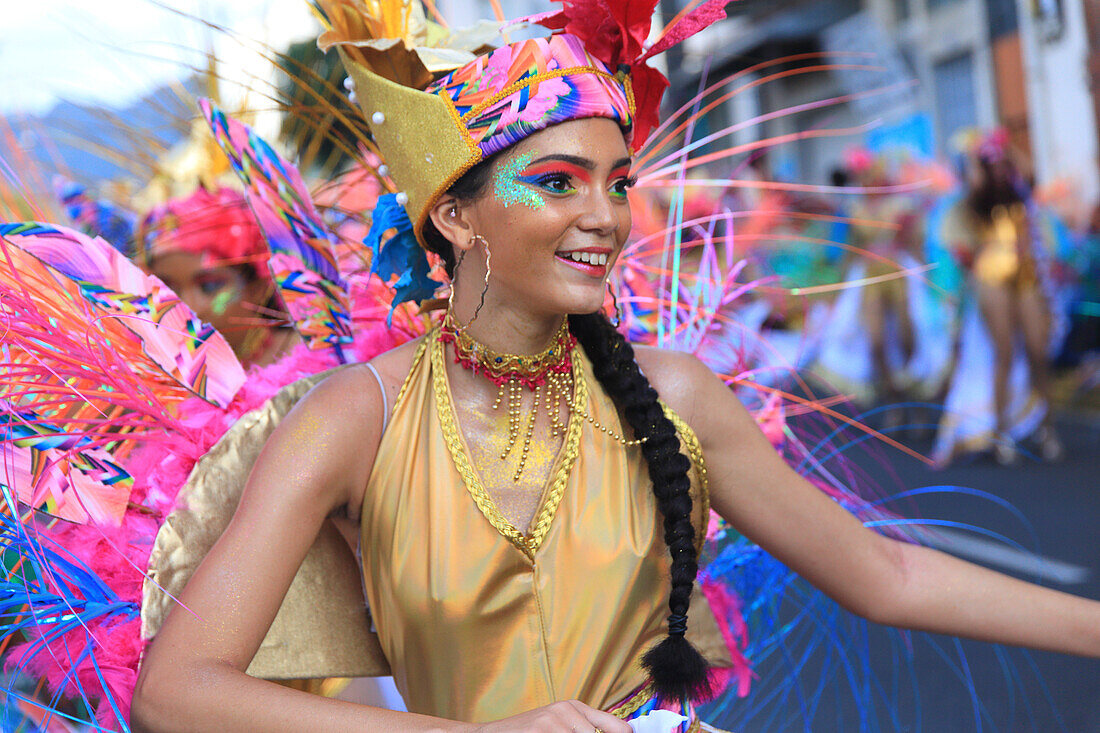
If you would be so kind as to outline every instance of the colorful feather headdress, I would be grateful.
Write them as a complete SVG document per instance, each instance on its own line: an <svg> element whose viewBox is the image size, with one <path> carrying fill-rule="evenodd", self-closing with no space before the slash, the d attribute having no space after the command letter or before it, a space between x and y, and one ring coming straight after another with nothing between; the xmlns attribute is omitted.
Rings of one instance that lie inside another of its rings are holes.
<svg viewBox="0 0 1100 733"><path fill-rule="evenodd" d="M443 54L420 45L430 34L418 30L423 24L419 3L409 0L318 0L328 31L318 40L322 50L336 46L354 84L357 100L399 193L381 198L373 219L386 222L386 230L376 224L367 240L376 250L376 260L402 263L387 274L398 276L398 301L431 298L436 283L427 277L428 266L417 244L423 245L422 231L432 204L464 173L479 162L542 129L570 120L598 117L617 121L634 151L639 150L656 124L661 96L669 81L646 61L725 16L725 0L709 0L678 16L653 45L645 48L657 0L564 0L560 10L523 19L560 32L548 37L514 42L463 62L460 51ZM383 237L397 231L383 249ZM381 38L380 33L391 33L397 38ZM460 33L441 41L465 37Z"/></svg>
<svg viewBox="0 0 1100 733"><path fill-rule="evenodd" d="M146 265L159 254L181 251L199 255L206 267L228 264L250 264L262 278L268 276L266 263L268 252L262 233L253 216L244 195L235 189L221 186L209 190L201 186L189 195L171 199L154 207L143 219L138 229L139 255Z"/></svg>

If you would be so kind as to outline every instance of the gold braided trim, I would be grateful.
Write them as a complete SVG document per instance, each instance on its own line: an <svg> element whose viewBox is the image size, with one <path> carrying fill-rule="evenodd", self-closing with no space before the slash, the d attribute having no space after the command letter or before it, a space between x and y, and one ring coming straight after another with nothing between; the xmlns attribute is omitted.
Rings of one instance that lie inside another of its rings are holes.
<svg viewBox="0 0 1100 733"><path fill-rule="evenodd" d="M591 66L579 66L542 72L515 82L478 104L462 115L460 119L465 123L489 107L527 87L548 79L570 75L593 74L622 85L627 96L628 112L630 108L630 99L631 93L626 92L626 88L622 81L612 74L603 71Z"/></svg>
<svg viewBox="0 0 1100 733"><path fill-rule="evenodd" d="M625 719L634 713L654 697L654 690L652 682L647 682L618 707L608 712L621 719Z"/></svg>
<svg viewBox="0 0 1100 733"><path fill-rule="evenodd" d="M426 336L422 337L421 343L419 344L415 353L413 362L396 398L394 408L402 401L410 385L417 366L420 362L426 350L428 341L435 329Z"/></svg>
<svg viewBox="0 0 1100 733"><path fill-rule="evenodd" d="M570 473L578 455L582 422L577 410L571 410L561 460L557 471L551 479L531 533L526 536L505 518L481 483L465 451L447 385L443 344L432 331L426 339L430 342L433 389L444 438L455 465L467 489L478 508L494 528L532 560L549 529L564 492ZM573 358L574 404L583 404L587 399L587 390L579 359Z"/></svg>
<svg viewBox="0 0 1100 733"><path fill-rule="evenodd" d="M691 426L667 405L662 402L661 404L665 415L673 424L688 454L698 478L699 492L702 505L702 520L704 524L700 536L696 537L696 551L701 552L710 515L710 503L707 468L700 441Z"/></svg>
<svg viewBox="0 0 1100 733"><path fill-rule="evenodd" d="M622 705L610 711L611 714L620 719L626 719L654 698L654 690L652 682L648 682L631 695ZM699 733L702 729L702 720L693 712L693 718L687 733Z"/></svg>

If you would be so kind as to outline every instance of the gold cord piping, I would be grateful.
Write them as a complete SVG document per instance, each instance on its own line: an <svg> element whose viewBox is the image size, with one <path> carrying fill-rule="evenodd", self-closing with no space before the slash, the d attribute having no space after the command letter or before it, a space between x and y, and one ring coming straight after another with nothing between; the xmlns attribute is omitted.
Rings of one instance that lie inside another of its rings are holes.
<svg viewBox="0 0 1100 733"><path fill-rule="evenodd" d="M574 410L570 414L562 456L557 470L551 479L530 534L523 534L504 517L480 481L465 450L447 385L443 342L429 334L433 388L437 410L445 440L457 470L476 505L492 526L533 561L535 554L549 530L564 493L571 470L576 461L579 449L582 418ZM573 359L574 404L583 404L587 399L587 390L579 360Z"/></svg>

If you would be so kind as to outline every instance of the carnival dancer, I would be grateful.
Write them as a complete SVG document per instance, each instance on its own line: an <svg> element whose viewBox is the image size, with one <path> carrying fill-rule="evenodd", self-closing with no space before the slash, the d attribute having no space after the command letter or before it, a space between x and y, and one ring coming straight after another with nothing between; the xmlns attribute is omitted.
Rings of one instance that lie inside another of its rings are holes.
<svg viewBox="0 0 1100 733"><path fill-rule="evenodd" d="M384 198L374 213L375 237L394 230L391 257L421 272L418 243L441 259L453 286L442 322L422 339L330 376L304 397L276 428L255 465L235 515L182 592L147 651L131 712L135 730L297 730L301 728L514 731L630 731L625 719L652 705L671 705L687 714L683 730L700 728L690 704L706 690L708 665L686 639L702 509L708 506L847 607L882 622L1082 654L1100 655L1100 603L1046 590L874 532L797 475L781 460L733 394L705 367L685 355L631 347L602 315L606 276L629 231L630 150L642 144L655 119L662 80L642 62L669 43L642 51L648 28L607 13L608 4L574 2L539 21L566 32L503 46L417 90L378 75L409 64L372 63L377 45L345 36L341 51L399 194ZM336 516L358 537L366 593L378 639L412 713L396 713L311 697L250 678L244 673L326 518ZM667 32L671 43L719 16L723 3L708 3Z"/></svg>
<svg viewBox="0 0 1100 733"><path fill-rule="evenodd" d="M945 336L944 311L934 299L925 275L920 203L903 185L887 157L859 147L848 152L845 164L864 191L852 207L847 231L850 250L845 262L846 286L834 301L828 321L823 325L822 343L814 372L832 388L850 395L861 406L881 405L887 408L882 421L885 428L897 428L909 421L906 400L927 400L938 396L949 368L950 339Z"/></svg>
<svg viewBox="0 0 1100 733"><path fill-rule="evenodd" d="M1009 465L1018 459L1018 443L1033 435L1043 460L1059 460L1064 449L1052 425L1050 409L1050 355L1064 329L1048 267L1050 256L1040 234L1040 213L1012 158L1003 128L984 135L974 134L968 144L967 189L945 216L942 234L945 246L968 275L957 350L956 365L933 455L942 464L961 454L992 449L997 462Z"/></svg>
<svg viewBox="0 0 1100 733"><path fill-rule="evenodd" d="M137 260L183 299L199 317L222 333L243 365L269 365L299 342L298 335L286 320L266 265L267 245L242 192L221 185L211 190L199 186L192 194L170 200L153 208L142 220L137 230Z"/></svg>

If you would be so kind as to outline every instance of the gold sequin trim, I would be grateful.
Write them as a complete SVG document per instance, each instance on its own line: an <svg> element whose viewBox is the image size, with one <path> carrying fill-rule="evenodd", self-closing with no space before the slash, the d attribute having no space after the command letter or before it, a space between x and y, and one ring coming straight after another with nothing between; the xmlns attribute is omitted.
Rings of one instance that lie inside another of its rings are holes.
<svg viewBox="0 0 1100 733"><path fill-rule="evenodd" d="M628 104L628 108L631 114L632 121L636 121L637 112L636 101L634 94L632 80L628 73L623 79L623 85L626 93Z"/></svg>
<svg viewBox="0 0 1100 733"><path fill-rule="evenodd" d="M419 244L427 250L427 245L423 238L422 232L432 206L464 174L482 160L483 154L479 146L473 139L458 112L453 100L446 94L436 94L445 102L450 117L455 127L460 133L471 155L464 164L452 173L437 186L418 214L413 230Z"/></svg>
<svg viewBox="0 0 1100 733"><path fill-rule="evenodd" d="M698 481L700 500L702 504L702 518L703 524L701 536L696 538L696 548L697 552L701 551L710 515L710 504L707 468L700 441L691 426L669 407L662 402L662 407L666 416L673 424L693 465Z"/></svg>
<svg viewBox="0 0 1100 733"><path fill-rule="evenodd" d="M443 345L433 330L427 337L430 346L433 389L444 438L455 465L476 505L493 527L532 560L546 535L562 499L569 476L578 456L582 421L577 410L571 410L559 466L544 492L543 502L530 534L522 533L504 517L480 481L465 451L448 390ZM573 358L574 404L585 404L587 400L587 389L579 359Z"/></svg>

